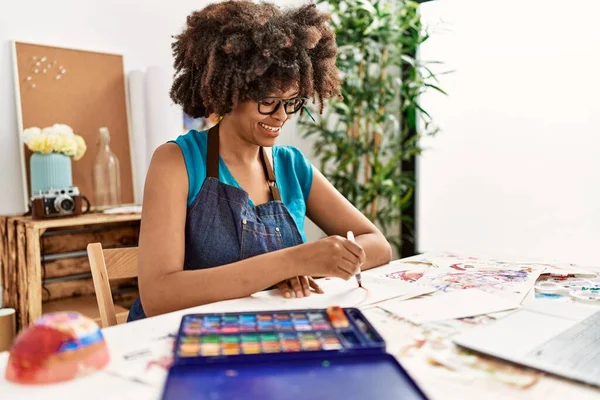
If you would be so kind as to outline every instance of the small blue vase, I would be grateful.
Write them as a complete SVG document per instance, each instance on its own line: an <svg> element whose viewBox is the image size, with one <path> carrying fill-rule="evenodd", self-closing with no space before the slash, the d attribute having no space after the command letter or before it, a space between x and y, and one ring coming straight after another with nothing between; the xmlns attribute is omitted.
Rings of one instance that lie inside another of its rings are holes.
<svg viewBox="0 0 600 400"><path fill-rule="evenodd" d="M50 189L58 189L67 188L72 186L72 175L71 158L63 154L53 153L46 154L38 153L33 153L30 159L31 195L39 194L39 192L44 192Z"/></svg>

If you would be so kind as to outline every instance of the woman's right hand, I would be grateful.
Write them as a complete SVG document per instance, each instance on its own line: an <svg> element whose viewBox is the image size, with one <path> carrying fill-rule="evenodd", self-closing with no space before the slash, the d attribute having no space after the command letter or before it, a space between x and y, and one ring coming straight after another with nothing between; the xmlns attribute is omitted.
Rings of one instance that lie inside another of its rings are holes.
<svg viewBox="0 0 600 400"><path fill-rule="evenodd" d="M347 280L355 276L361 266L364 264L366 257L364 250L358 243L354 242L340 236L334 235L320 240L296 247L297 255L293 258L299 263L300 275L324 277L337 277Z"/></svg>

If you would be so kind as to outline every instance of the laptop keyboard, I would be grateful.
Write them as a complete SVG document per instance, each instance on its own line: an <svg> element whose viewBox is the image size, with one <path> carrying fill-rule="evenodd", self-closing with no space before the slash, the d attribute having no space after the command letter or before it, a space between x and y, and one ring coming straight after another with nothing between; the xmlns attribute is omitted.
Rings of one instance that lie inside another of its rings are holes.
<svg viewBox="0 0 600 400"><path fill-rule="evenodd" d="M583 320L572 327L539 346L524 357L529 365L544 365L558 367L564 371L569 371L570 375L582 377L587 381L598 381L600 376L600 312L596 312L589 317Z"/></svg>

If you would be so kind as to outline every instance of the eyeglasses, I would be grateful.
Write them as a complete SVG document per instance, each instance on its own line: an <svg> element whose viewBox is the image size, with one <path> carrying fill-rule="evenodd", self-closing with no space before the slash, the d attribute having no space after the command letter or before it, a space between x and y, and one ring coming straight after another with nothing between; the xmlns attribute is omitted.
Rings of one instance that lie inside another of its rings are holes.
<svg viewBox="0 0 600 400"><path fill-rule="evenodd" d="M267 97L257 101L258 105L258 110L260 114L265 115L271 115L277 112L283 103L286 114L293 114L300 110L305 104L308 98L304 97L296 97L291 99L285 100L275 97Z"/></svg>

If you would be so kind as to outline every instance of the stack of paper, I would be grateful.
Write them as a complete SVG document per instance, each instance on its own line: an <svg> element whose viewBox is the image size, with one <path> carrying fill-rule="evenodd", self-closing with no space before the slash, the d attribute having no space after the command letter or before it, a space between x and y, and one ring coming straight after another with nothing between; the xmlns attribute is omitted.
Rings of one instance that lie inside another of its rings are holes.
<svg viewBox="0 0 600 400"><path fill-rule="evenodd" d="M370 305L394 298L399 301L434 292L435 288L416 285L401 281L387 279L363 274L362 281L363 288L358 287L356 280L352 279L346 281L336 278L319 279L317 282L324 292L323 294L311 293L310 297L286 299L282 297L278 289L254 294L253 298L272 305L278 309L323 308L334 305L342 307L361 307Z"/></svg>
<svg viewBox="0 0 600 400"><path fill-rule="evenodd" d="M436 295L423 297L405 301L399 301L393 300L382 303L378 306L385 310L402 317L414 323L419 324L436 321L469 317L479 315L514 309L520 307L520 300L508 297L503 297L482 291L478 289L465 289L447 293L437 293Z"/></svg>

